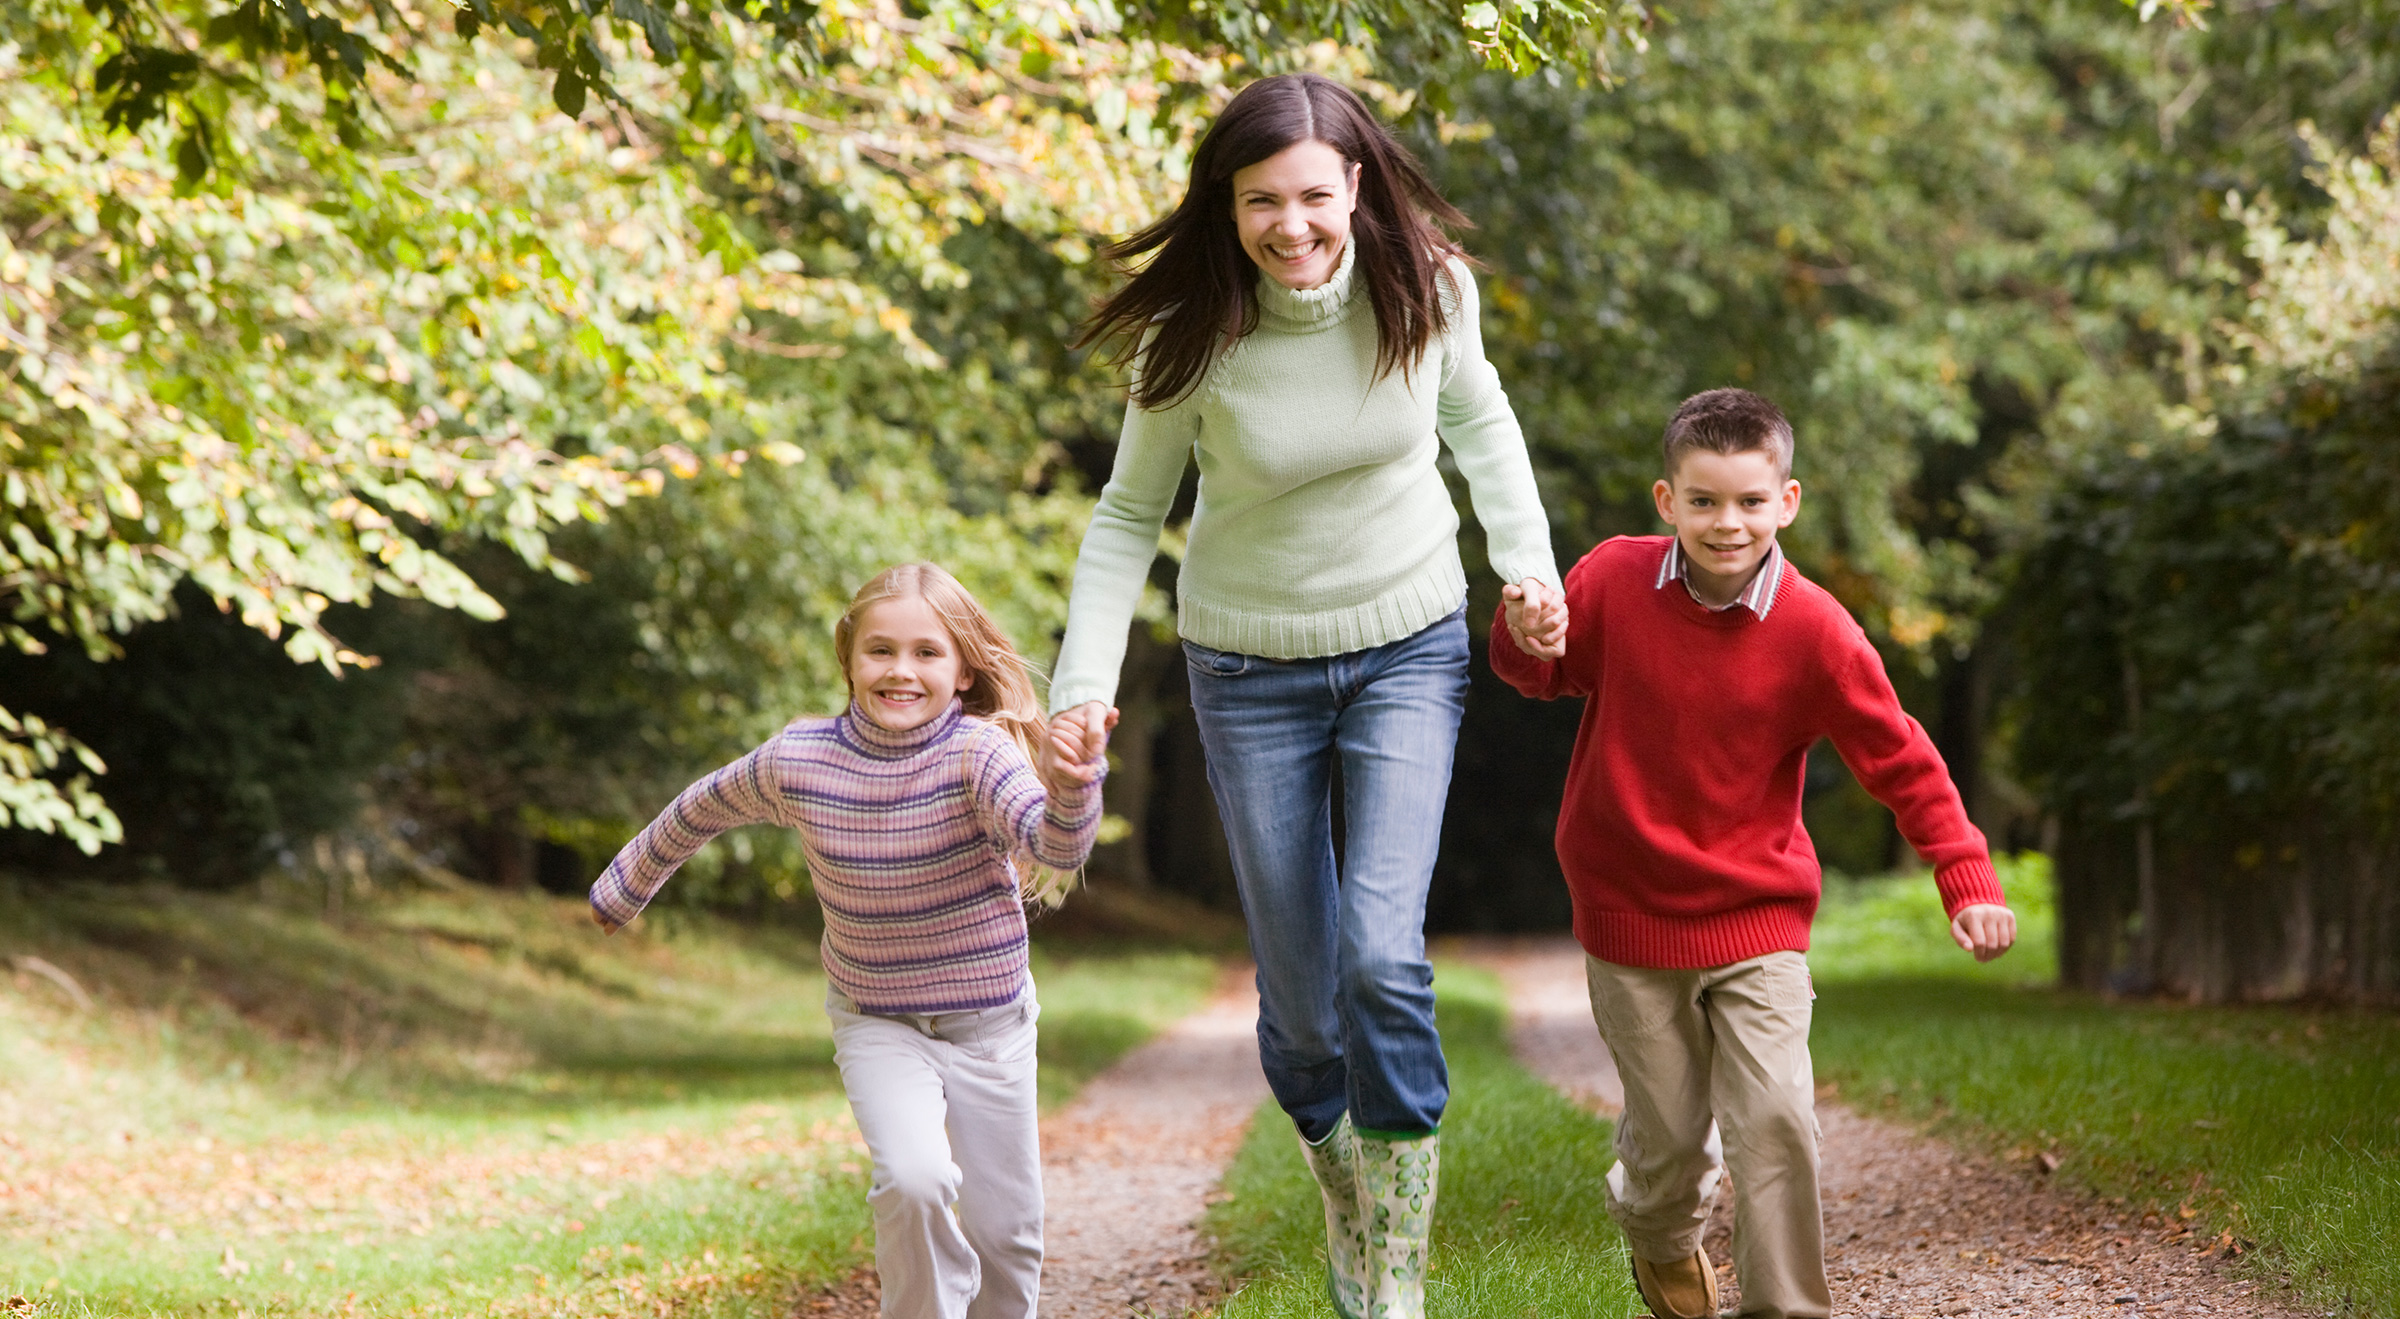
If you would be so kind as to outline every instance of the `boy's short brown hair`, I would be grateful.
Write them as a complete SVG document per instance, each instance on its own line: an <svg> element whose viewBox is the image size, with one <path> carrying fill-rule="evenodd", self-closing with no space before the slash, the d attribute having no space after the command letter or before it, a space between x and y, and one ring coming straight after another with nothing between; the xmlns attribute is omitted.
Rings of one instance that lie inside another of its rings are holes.
<svg viewBox="0 0 2400 1319"><path fill-rule="evenodd" d="M1795 444L1793 428L1778 407L1763 396L1745 389L1719 388L1698 393L1684 400L1666 427L1662 439L1665 475L1672 481L1684 456L1697 449L1727 454L1764 450L1775 463L1779 480L1789 480Z"/></svg>

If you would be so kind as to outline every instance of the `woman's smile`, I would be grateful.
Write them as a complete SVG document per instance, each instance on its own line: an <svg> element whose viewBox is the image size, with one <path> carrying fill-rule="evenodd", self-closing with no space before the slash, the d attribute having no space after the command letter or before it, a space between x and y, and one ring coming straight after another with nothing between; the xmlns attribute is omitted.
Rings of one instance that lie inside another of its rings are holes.
<svg viewBox="0 0 2400 1319"><path fill-rule="evenodd" d="M1316 288L1329 281L1338 266L1356 204L1357 167L1324 142L1302 141L1255 164L1236 170L1233 175L1234 217L1244 251L1259 268L1283 286L1297 290Z"/></svg>

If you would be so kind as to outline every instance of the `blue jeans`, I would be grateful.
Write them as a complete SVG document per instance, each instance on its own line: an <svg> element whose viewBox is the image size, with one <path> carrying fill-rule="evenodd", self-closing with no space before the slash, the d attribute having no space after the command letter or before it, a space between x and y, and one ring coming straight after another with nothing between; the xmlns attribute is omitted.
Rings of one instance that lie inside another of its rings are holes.
<svg viewBox="0 0 2400 1319"><path fill-rule="evenodd" d="M1357 1127L1376 1135L1413 1136L1437 1130L1449 1094L1422 928L1467 684L1468 641L1461 610L1405 639L1339 656L1281 661L1185 645L1193 706L1246 917L1261 1001L1258 1031L1263 1068L1274 1094L1307 1140L1322 1140L1346 1109ZM1335 861L1331 791L1338 758L1347 835L1339 874Z"/></svg>

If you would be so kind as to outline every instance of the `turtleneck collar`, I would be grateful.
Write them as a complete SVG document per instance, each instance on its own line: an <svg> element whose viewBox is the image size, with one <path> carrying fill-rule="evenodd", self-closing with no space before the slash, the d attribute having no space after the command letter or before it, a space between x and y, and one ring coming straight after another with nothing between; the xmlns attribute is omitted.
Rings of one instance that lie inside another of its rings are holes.
<svg viewBox="0 0 2400 1319"><path fill-rule="evenodd" d="M1257 296L1263 317L1285 323L1287 327L1305 331L1329 327L1346 318L1351 306L1353 289L1352 271L1357 245L1354 234L1345 240L1335 271L1325 284L1305 290L1289 289L1261 272L1257 282Z"/></svg>
<svg viewBox="0 0 2400 1319"><path fill-rule="evenodd" d="M904 731L894 731L874 722L854 699L843 717L845 731L864 749L884 755L905 756L947 739L963 717L963 704L954 696L942 713L918 727Z"/></svg>

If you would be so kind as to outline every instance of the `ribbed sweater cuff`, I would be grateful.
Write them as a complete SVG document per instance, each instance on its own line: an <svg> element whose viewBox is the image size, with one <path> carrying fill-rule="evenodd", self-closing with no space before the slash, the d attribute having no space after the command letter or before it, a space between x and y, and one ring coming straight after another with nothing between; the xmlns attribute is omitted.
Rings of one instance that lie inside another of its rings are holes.
<svg viewBox="0 0 2400 1319"><path fill-rule="evenodd" d="M1555 589L1562 589L1562 578L1553 558L1542 556L1520 556L1504 559L1494 558L1493 567L1496 574L1504 584L1517 584L1528 578L1538 580Z"/></svg>
<svg viewBox="0 0 2400 1319"><path fill-rule="evenodd" d="M1049 713L1055 715L1089 702L1113 704L1113 690L1094 684L1071 686L1054 686L1050 693Z"/></svg>
<svg viewBox="0 0 2400 1319"><path fill-rule="evenodd" d="M1594 958L1619 965L1656 969L1690 970L1721 966L1780 951L1806 952L1808 945L1810 911L1804 903L1768 903L1697 918L1671 917L1642 913L1577 909L1574 930L1580 943Z"/></svg>
<svg viewBox="0 0 2400 1319"><path fill-rule="evenodd" d="M1051 789L1045 784L1048 795L1047 807L1054 817L1080 825L1100 813L1106 772L1105 760L1102 761L1100 778L1088 784L1070 782Z"/></svg>
<svg viewBox="0 0 2400 1319"><path fill-rule="evenodd" d="M1965 907L1982 904L2005 906L2005 897L1993 865L1988 856L1978 856L1942 867L1936 873L1936 883L1943 900L1946 915L1954 920Z"/></svg>

